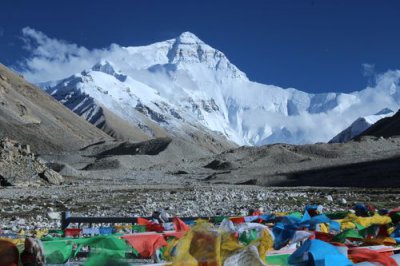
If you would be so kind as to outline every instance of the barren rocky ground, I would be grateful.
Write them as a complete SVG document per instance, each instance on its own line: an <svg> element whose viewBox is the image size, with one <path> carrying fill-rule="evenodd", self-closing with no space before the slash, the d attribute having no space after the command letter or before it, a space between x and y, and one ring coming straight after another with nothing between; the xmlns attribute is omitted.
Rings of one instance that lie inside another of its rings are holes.
<svg viewBox="0 0 400 266"><path fill-rule="evenodd" d="M261 208L271 212L302 210L307 204L322 204L326 211L345 210L359 202L373 204L380 208L388 208L397 207L400 198L398 181L399 163L398 159L400 139L367 138L362 141L345 144L322 144L297 146L282 144L265 146L260 148L244 147L227 151L217 155L207 154L177 140L161 139L139 143L121 142L116 141L96 143L72 153L52 154L43 154L39 156L41 160L46 160L49 166L64 176L63 185L47 185L36 187L0 187L0 215L3 226L19 227L24 225L42 227L59 226L59 219L51 220L56 216L53 212L71 211L72 215L97 216L149 216L155 209L164 208L170 215L187 216L243 215L251 208ZM332 179L340 183L334 187L329 185ZM297 186L291 181L304 182L303 186ZM375 171L365 171L370 167Z"/></svg>
<svg viewBox="0 0 400 266"><path fill-rule="evenodd" d="M298 187L294 188L227 185L204 185L200 184L174 185L135 185L128 181L120 182L109 180L89 180L83 181L70 178L67 185L42 187L36 189L11 187L0 188L1 222L3 226L16 227L26 225L33 227L59 227L59 221L51 219L52 213L70 210L72 215L91 216L150 216L153 211L160 208L166 209L170 215L193 216L243 215L251 208L260 207L267 211L275 212L301 210L308 204L322 204L325 211L345 210L359 202L372 203L381 208L397 207L400 197L400 189L371 189L347 188Z"/></svg>

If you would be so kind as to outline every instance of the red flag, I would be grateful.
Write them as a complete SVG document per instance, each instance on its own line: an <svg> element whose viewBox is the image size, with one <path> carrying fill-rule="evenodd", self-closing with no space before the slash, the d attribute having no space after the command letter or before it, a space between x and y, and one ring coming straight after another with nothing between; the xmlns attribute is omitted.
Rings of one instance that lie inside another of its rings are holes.
<svg viewBox="0 0 400 266"><path fill-rule="evenodd" d="M177 232L184 231L189 231L190 229L191 228L180 219L178 217L174 217L172 221L175 227L175 229Z"/></svg>
<svg viewBox="0 0 400 266"><path fill-rule="evenodd" d="M234 224L238 224L245 223L245 221L244 217L231 217L230 219Z"/></svg>
<svg viewBox="0 0 400 266"><path fill-rule="evenodd" d="M121 238L126 240L130 246L132 246L142 257L146 258L150 257L154 254L157 249L163 246L167 246L168 244L163 237L164 236L154 233L150 234L145 234L125 235L121 237Z"/></svg>
<svg viewBox="0 0 400 266"><path fill-rule="evenodd" d="M373 250L371 250L364 248L366 249L360 249L349 251L349 258L355 263L367 261L370 262L376 262L382 264L380 265L389 266L397 266L397 264L395 260L389 256L390 255L380 253Z"/></svg>
<svg viewBox="0 0 400 266"><path fill-rule="evenodd" d="M141 217L137 218L137 224L140 225L146 225L150 224L150 221L144 218L139 218Z"/></svg>

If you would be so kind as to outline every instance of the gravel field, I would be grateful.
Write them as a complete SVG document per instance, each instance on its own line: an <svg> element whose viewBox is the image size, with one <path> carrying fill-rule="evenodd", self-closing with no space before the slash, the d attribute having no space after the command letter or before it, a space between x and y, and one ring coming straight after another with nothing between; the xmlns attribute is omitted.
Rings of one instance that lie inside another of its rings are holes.
<svg viewBox="0 0 400 266"><path fill-rule="evenodd" d="M308 204L322 204L326 212L347 209L358 202L371 203L381 208L399 207L400 189L370 189L348 188L304 187L273 187L226 185L207 185L195 184L179 185L175 184L165 185L150 184L134 185L130 182L118 182L110 180L87 180L83 182L77 179L69 181L71 185L41 187L35 188L28 187L24 188L10 187L0 189L1 221L2 226L15 227L29 226L36 227L58 227L60 221L51 219L55 213L68 210L75 216L150 216L153 211L160 208L166 209L169 214L183 217L190 216L245 215L250 208L262 208L266 211L276 212L301 210Z"/></svg>
<svg viewBox="0 0 400 266"><path fill-rule="evenodd" d="M96 144L72 153L39 155L38 160L63 176L62 185L51 185L45 182L33 183L22 178L18 186L0 187L0 214L2 226L21 228L25 226L36 227L59 227L59 212L69 210L73 216L149 216L153 211L161 208L166 210L170 215L189 216L245 215L250 208L262 208L267 212L275 212L301 210L308 204L322 204L327 212L348 209L356 203L371 203L380 208L398 207L400 196L400 138L370 138L357 142L338 144L290 145L278 144L259 147L242 147L214 155L204 154L179 141L164 139L139 143L119 142L108 142ZM19 155L6 163L20 166L22 172L31 171L31 163ZM177 151L184 151L184 155L177 156Z"/></svg>

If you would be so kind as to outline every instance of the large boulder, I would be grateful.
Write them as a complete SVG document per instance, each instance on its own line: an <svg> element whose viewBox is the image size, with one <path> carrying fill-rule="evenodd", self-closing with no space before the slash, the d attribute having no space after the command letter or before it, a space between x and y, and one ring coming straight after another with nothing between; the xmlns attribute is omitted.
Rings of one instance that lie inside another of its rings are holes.
<svg viewBox="0 0 400 266"><path fill-rule="evenodd" d="M51 169L46 169L43 173L39 174L40 177L50 184L54 185L58 185L62 184L64 180L62 176L58 173Z"/></svg>

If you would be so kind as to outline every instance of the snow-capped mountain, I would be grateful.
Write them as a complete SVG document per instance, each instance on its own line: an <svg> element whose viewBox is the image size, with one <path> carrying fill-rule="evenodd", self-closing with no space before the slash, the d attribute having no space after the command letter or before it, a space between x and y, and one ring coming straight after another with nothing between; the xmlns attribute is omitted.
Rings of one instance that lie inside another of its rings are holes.
<svg viewBox="0 0 400 266"><path fill-rule="evenodd" d="M150 137L160 134L190 135L197 131L216 136L222 136L240 145L259 145L278 142L301 143L326 142L353 122L358 117L373 114L384 108L398 109L400 105L399 71L391 71L374 86L352 94L337 93L310 94L292 88L286 89L275 86L262 84L250 81L245 74L229 61L223 53L205 43L192 33L186 32L174 39L139 47L118 47L90 69L84 69L82 72L47 86L46 90L69 108L100 128L107 124L107 118L113 116L112 122L119 119L118 125L126 121L130 128L127 132L135 130ZM114 126L114 134L118 128Z"/></svg>
<svg viewBox="0 0 400 266"><path fill-rule="evenodd" d="M400 136L400 110L399 110L392 116L384 118L378 121L366 130L359 135L355 137L355 139L359 139L364 136L371 136L387 138L394 136Z"/></svg>
<svg viewBox="0 0 400 266"><path fill-rule="evenodd" d="M329 143L343 143L349 141L354 138L354 137L359 135L378 121L386 117L390 117L390 116L394 115L394 111L390 109L386 108L379 112L373 115L372 115L361 117L356 120L347 128L341 132L329 141Z"/></svg>

